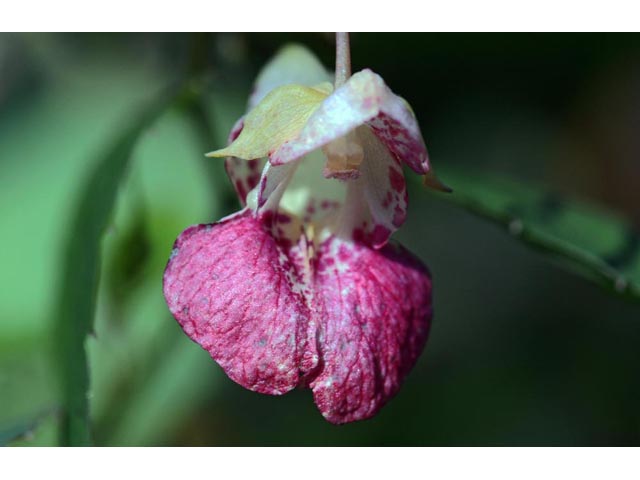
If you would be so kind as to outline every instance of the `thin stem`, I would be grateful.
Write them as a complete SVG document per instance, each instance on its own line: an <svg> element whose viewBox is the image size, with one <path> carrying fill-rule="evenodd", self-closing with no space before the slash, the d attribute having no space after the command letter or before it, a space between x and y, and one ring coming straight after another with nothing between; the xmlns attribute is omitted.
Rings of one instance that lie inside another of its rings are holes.
<svg viewBox="0 0 640 480"><path fill-rule="evenodd" d="M335 84L335 88L339 87L347 81L351 75L351 62L350 55L349 34L345 32L336 32L336 61Z"/></svg>

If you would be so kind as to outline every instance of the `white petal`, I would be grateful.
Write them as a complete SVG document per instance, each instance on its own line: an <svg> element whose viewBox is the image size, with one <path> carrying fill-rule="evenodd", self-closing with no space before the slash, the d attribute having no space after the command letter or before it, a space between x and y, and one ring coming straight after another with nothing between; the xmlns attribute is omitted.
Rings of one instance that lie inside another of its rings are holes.
<svg viewBox="0 0 640 480"><path fill-rule="evenodd" d="M332 76L309 50L300 45L293 44L284 47L275 56L261 71L256 81L254 89L249 99L248 110L252 109L272 90L277 87L290 84L295 84L307 86L311 86L332 80Z"/></svg>
<svg viewBox="0 0 640 480"><path fill-rule="evenodd" d="M250 208L253 208L258 214L262 214L268 211L277 212L282 197L298 165L297 163L289 163L291 164L280 166L273 166L267 163L263 171L259 185L255 188L257 204L254 206L249 204Z"/></svg>
<svg viewBox="0 0 640 480"><path fill-rule="evenodd" d="M356 180L347 182L347 196L339 215L339 220L334 228L334 233L341 238L365 243L376 249L382 248L388 241L390 236L404 223L408 204L406 186L401 164L396 160L367 126L361 126L355 133L364 150L364 159L360 167L360 177Z"/></svg>
<svg viewBox="0 0 640 480"><path fill-rule="evenodd" d="M331 178L326 178L323 174L327 157L319 150L315 150L301 159L297 163L298 167L289 184L280 204L282 208L297 215L306 223L314 223L318 228L325 224L329 216L336 212L344 200L346 193L346 182Z"/></svg>
<svg viewBox="0 0 640 480"><path fill-rule="evenodd" d="M365 123L369 123L378 137L395 158L405 163L418 173L424 174L429 170L428 155L415 117L405 101L391 92L380 76L369 70L364 70L353 75L345 84L324 100L322 104L309 119L297 138L287 142L270 156L270 162L275 165L283 164L298 159L313 150L321 147L344 135Z"/></svg>
<svg viewBox="0 0 640 480"><path fill-rule="evenodd" d="M285 143L270 156L270 162L275 165L285 164L300 158L310 152L325 145L349 132L374 117L378 114L378 107L372 99L376 96L377 92L386 88L381 78L370 71L366 70L355 74L343 85L326 98L308 120L306 124L297 137Z"/></svg>

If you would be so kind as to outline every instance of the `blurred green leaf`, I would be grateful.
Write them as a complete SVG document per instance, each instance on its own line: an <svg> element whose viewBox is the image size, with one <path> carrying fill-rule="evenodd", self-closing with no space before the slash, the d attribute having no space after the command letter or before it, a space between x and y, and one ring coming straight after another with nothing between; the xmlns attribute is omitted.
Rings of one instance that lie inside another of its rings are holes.
<svg viewBox="0 0 640 480"><path fill-rule="evenodd" d="M117 446L163 445L170 436L178 431L189 416L207 397L212 395L219 386L220 372L211 361L209 355L186 338L175 335L176 331L172 330L172 341L147 377L137 387L127 400L114 423L107 444Z"/></svg>
<svg viewBox="0 0 640 480"><path fill-rule="evenodd" d="M184 112L190 102L186 102L162 116L136 147L130 173L122 184L109 231L103 241L101 278L95 327L97 337L89 339L88 345L91 373L91 415L95 443L102 445L161 445L181 431L193 411L199 409L205 400L217 394L218 368L205 351L182 334L179 325L168 313L160 282L173 242L180 231L190 224L214 220L223 215L218 198L218 185L226 184L223 163L209 160L203 154L216 142L209 131L206 138L201 138ZM140 283L126 285L126 296L115 295L113 290L116 261L122 255L136 255L126 240L138 228L143 228L150 247L142 268ZM235 120L236 114L212 98L217 114L216 121L221 122L225 131Z"/></svg>
<svg viewBox="0 0 640 480"><path fill-rule="evenodd" d="M50 434L51 428L51 423L55 421L55 409L49 409L31 418L24 419L11 425L0 428L0 446L30 444L37 443L37 437L43 435Z"/></svg>
<svg viewBox="0 0 640 480"><path fill-rule="evenodd" d="M122 131L98 158L81 194L78 198L77 209L69 230L58 306L56 320L56 347L60 373L62 404L60 442L64 445L86 445L91 443L88 415L88 398L89 377L85 344L87 335L92 332L100 264L101 242L103 234L110 221L119 185L126 172L131 154L141 135L168 107L183 89L173 87L162 92L127 123Z"/></svg>
<svg viewBox="0 0 640 480"><path fill-rule="evenodd" d="M523 184L513 180L476 173L462 172L440 168L438 173L453 190L452 194L439 196L445 200L451 202L475 214L505 227L509 234L526 244L552 257L565 267L590 279L618 294L640 300L640 236L627 221L615 214L594 206L564 199L543 189Z"/></svg>

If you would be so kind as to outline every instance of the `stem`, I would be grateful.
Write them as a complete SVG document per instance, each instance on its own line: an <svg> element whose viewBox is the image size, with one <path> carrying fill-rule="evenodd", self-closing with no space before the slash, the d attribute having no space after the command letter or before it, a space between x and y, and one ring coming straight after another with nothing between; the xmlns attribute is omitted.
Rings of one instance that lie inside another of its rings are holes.
<svg viewBox="0 0 640 480"><path fill-rule="evenodd" d="M336 61L335 84L335 88L339 87L347 81L351 75L351 62L350 55L349 34L345 32L336 32Z"/></svg>

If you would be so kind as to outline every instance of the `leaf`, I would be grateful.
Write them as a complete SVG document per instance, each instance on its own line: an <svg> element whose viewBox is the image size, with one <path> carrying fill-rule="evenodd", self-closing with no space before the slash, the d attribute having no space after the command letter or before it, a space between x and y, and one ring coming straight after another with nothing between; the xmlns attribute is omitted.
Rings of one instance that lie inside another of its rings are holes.
<svg viewBox="0 0 640 480"><path fill-rule="evenodd" d="M467 173L441 168L439 172L446 183L453 187L453 194L438 196L483 218L503 226L509 234L531 247L545 253L570 270L576 272L614 292L629 298L640 299L640 236L630 223L616 214L588 204L562 198L541 188L523 184L510 179L493 177L476 173Z"/></svg>
<svg viewBox="0 0 640 480"><path fill-rule="evenodd" d="M224 172L224 161L205 158L204 153L218 143L215 137L227 135L217 132L208 114L204 118L207 128L199 132L187 114L194 102L189 102L182 110L172 109L154 124L152 137L145 137L136 148L135 159L128 179L121 186L112 223L116 233L105 235L102 252L103 271L101 276L95 327L98 337L87 341L91 371L91 416L95 443L102 445L161 445L181 436L192 415L218 392L218 368L206 352L188 339L170 315L159 283L176 235L192 222L212 221L230 212L220 199L228 196L231 209L238 209L238 202ZM122 255L131 255L130 247L122 243L141 221L144 225L150 248L139 285L126 289L126 299L113 297L105 286L112 283L114 261ZM215 107L216 119L226 126L233 123L232 112L214 97L210 97L210 108ZM145 218L136 217L137 209L143 209ZM171 198L167 199L166 191L171 191Z"/></svg>
<svg viewBox="0 0 640 480"><path fill-rule="evenodd" d="M88 413L88 400L89 376L85 343L87 335L92 332L100 265L101 239L111 217L119 185L126 172L132 152L142 133L185 91L181 88L172 87L162 92L127 123L123 127L120 134L109 144L98 158L77 201L77 208L68 231L66 246L55 321L56 356L58 363L61 386L61 415L60 444L65 445L89 445L91 441Z"/></svg>
<svg viewBox="0 0 640 480"><path fill-rule="evenodd" d="M39 429L49 420L55 418L55 414L56 410L53 407L36 415L32 418L26 419L16 422L11 425L0 428L0 446L4 446L21 442L27 441L36 434Z"/></svg>

